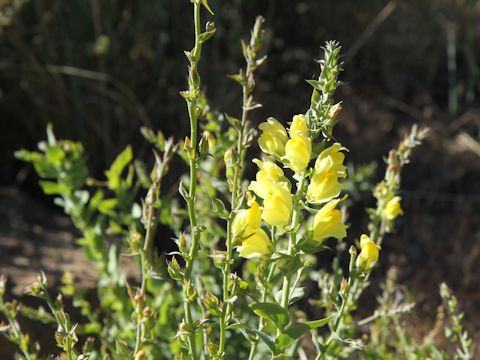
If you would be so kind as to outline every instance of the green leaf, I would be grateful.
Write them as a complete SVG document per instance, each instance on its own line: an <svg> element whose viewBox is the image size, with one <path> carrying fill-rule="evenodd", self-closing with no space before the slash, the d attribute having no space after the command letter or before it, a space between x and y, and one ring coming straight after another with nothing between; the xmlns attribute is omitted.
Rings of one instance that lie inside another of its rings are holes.
<svg viewBox="0 0 480 360"><path fill-rule="evenodd" d="M118 201L116 198L111 198L113 199L106 199L101 201L98 206L98 209L101 213L106 214L107 214L113 210L117 205Z"/></svg>
<svg viewBox="0 0 480 360"><path fill-rule="evenodd" d="M275 339L276 346L282 351L297 339L304 335L308 331L324 326L328 323L333 316L333 315L326 318L307 322L290 326L281 334Z"/></svg>
<svg viewBox="0 0 480 360"><path fill-rule="evenodd" d="M274 339L270 336L261 331L255 329L251 329L248 331L251 331L255 333L265 344L273 354L277 353L277 347L276 347Z"/></svg>
<svg viewBox="0 0 480 360"><path fill-rule="evenodd" d="M133 157L133 153L132 149L129 144L117 157L111 166L110 169L105 172L108 182L108 187L113 190L115 190L119 188L121 181L121 175L126 166L132 161Z"/></svg>
<svg viewBox="0 0 480 360"><path fill-rule="evenodd" d="M233 329L241 329L252 330L247 324L241 323L234 323L229 325L225 328L228 330Z"/></svg>
<svg viewBox="0 0 480 360"><path fill-rule="evenodd" d="M72 190L68 187L66 185L48 181L40 181L40 186L41 186L44 193L48 195L70 195L71 191L69 190Z"/></svg>
<svg viewBox="0 0 480 360"><path fill-rule="evenodd" d="M288 311L276 303L258 303L250 305L250 306L253 311L259 316L265 319L273 322L278 329L282 330L289 325L290 321L290 315Z"/></svg>
<svg viewBox="0 0 480 360"><path fill-rule="evenodd" d="M278 262L278 266L281 272L286 276L293 274L299 270L302 266L302 262L300 258L300 256L291 256L286 254L282 254L280 253L278 254L282 257L281 258Z"/></svg>
<svg viewBox="0 0 480 360"><path fill-rule="evenodd" d="M202 3L204 7L208 10L211 15L215 15L214 14L209 5L207 1L208 0L201 0Z"/></svg>
<svg viewBox="0 0 480 360"><path fill-rule="evenodd" d="M305 294L304 287L298 287L292 290L289 299L289 306L302 298L303 298L304 294ZM279 302L281 301L282 293L284 291L280 290L275 293L275 299Z"/></svg>

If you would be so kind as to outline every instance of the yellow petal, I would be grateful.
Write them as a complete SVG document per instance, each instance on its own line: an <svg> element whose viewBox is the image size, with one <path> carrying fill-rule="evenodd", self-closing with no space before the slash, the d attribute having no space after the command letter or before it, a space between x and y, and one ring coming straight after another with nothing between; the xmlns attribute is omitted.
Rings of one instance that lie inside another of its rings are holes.
<svg viewBox="0 0 480 360"><path fill-rule="evenodd" d="M340 240L346 236L346 227L342 221L342 214L340 210L336 209L336 207L340 199L332 200L322 207L317 213L314 218L313 231L313 241L320 243L330 237L334 237Z"/></svg>
<svg viewBox="0 0 480 360"><path fill-rule="evenodd" d="M285 148L285 154L284 158L288 161L288 166L297 173L302 173L307 167L310 161L312 148L310 139L307 137L296 137L298 138L293 138L287 141Z"/></svg>
<svg viewBox="0 0 480 360"><path fill-rule="evenodd" d="M241 246L236 247L238 252L240 256L249 259L269 255L272 251L272 245L270 240L268 236L263 229L257 229L253 234L242 242Z"/></svg>
<svg viewBox="0 0 480 360"><path fill-rule="evenodd" d="M286 131L282 124L273 118L269 118L267 121L259 125L259 129L262 130L262 133L258 140L259 145L262 151L268 154L271 154L280 157L284 155L285 149L285 145L288 139L288 136Z"/></svg>
<svg viewBox="0 0 480 360"><path fill-rule="evenodd" d="M314 174L308 187L307 192L307 200L308 202L317 204L321 203L326 202L339 195L341 191L342 187L338 181L337 174L332 170L325 173L318 173Z"/></svg>
<svg viewBox="0 0 480 360"><path fill-rule="evenodd" d="M293 118L292 123L290 126L289 130L289 134L292 139L300 137L307 137L308 135L307 120L305 115L301 114L299 115L295 115Z"/></svg>

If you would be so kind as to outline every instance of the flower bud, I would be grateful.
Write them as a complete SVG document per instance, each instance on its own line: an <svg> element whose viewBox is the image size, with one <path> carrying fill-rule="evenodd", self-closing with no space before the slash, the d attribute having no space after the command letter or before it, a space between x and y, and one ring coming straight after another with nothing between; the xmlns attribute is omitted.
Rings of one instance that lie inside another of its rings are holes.
<svg viewBox="0 0 480 360"><path fill-rule="evenodd" d="M398 216L403 215L403 211L401 207L401 197L397 196L395 196L389 200L385 206L385 207L382 212L382 217L388 220L393 220L398 217Z"/></svg>
<svg viewBox="0 0 480 360"><path fill-rule="evenodd" d="M179 236L178 242L178 246L179 250L182 254L185 254L187 251L186 239L185 234L184 232L181 232Z"/></svg>
<svg viewBox="0 0 480 360"><path fill-rule="evenodd" d="M308 133L307 120L305 115L301 114L302 115L295 115L293 118L292 123L289 129L289 132L290 138L295 139L301 137L308 137Z"/></svg>
<svg viewBox="0 0 480 360"><path fill-rule="evenodd" d="M329 116L334 120L336 119L341 112L342 111L342 107L340 103L337 103L330 108L329 112Z"/></svg>
<svg viewBox="0 0 480 360"><path fill-rule="evenodd" d="M302 173L307 167L310 161L312 148L310 139L307 137L300 137L293 138L287 141L285 148L285 155L283 158L287 160L289 167L297 173Z"/></svg>
<svg viewBox="0 0 480 360"><path fill-rule="evenodd" d="M203 303L206 308L211 314L215 316L219 316L221 313L221 311L219 307L219 301L217 297L213 294L212 293L208 293L203 299Z"/></svg>
<svg viewBox="0 0 480 360"><path fill-rule="evenodd" d="M364 271L368 271L374 266L378 259L379 255L379 251L381 248L367 236L368 235L363 234L360 239L361 251L357 258L356 262L356 266Z"/></svg>
<svg viewBox="0 0 480 360"><path fill-rule="evenodd" d="M258 138L258 143L262 151L268 154L274 155L280 157L284 155L285 151L285 145L288 139L287 133L283 125L274 118L270 118L266 121L259 125L259 129L262 130L262 135Z"/></svg>
<svg viewBox="0 0 480 360"><path fill-rule="evenodd" d="M313 231L313 240L316 242L321 244L324 240L330 237L334 237L339 240L343 239L346 235L346 227L342 221L342 214L340 210L336 209L339 199L335 199L330 201L321 208L317 213L314 218Z"/></svg>
<svg viewBox="0 0 480 360"><path fill-rule="evenodd" d="M177 261L175 257L176 256L173 256L171 261L168 264L167 270L172 279L177 281L181 280L183 276L182 275L180 271L180 266Z"/></svg>
<svg viewBox="0 0 480 360"><path fill-rule="evenodd" d="M201 138L199 144L199 148L200 156L204 157L205 156L209 153L209 142L207 137L205 133L204 133Z"/></svg>
<svg viewBox="0 0 480 360"><path fill-rule="evenodd" d="M146 353L142 350L140 350L140 352L139 350L135 356L135 360L146 360L147 358Z"/></svg>

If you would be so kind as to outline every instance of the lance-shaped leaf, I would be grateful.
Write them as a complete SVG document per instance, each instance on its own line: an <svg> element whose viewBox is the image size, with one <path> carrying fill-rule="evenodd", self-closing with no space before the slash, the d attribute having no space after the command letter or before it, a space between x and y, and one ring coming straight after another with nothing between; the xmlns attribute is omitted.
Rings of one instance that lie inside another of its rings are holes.
<svg viewBox="0 0 480 360"><path fill-rule="evenodd" d="M259 316L267 320L271 321L275 324L277 328L283 331L290 323L291 320L289 312L278 304L276 303L268 303L258 303L250 305L251 309Z"/></svg>
<svg viewBox="0 0 480 360"><path fill-rule="evenodd" d="M329 317L322 319L307 322L290 326L277 337L275 341L276 347L282 351L297 339L304 335L308 331L327 325L330 320L333 316L329 316Z"/></svg>

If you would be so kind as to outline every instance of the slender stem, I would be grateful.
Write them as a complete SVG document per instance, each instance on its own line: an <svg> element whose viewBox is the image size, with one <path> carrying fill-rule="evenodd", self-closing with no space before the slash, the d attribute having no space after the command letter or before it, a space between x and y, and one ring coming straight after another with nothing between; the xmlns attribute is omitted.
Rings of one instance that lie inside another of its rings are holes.
<svg viewBox="0 0 480 360"><path fill-rule="evenodd" d="M344 312L347 305L349 301L351 292L350 289L356 285L353 285L357 282L358 278L355 268L356 255L352 253L350 257L349 270L349 276L348 283L346 288L345 293L342 297L342 301L336 317L335 322L329 337L328 338L324 350L317 355L316 360L324 359L326 355L331 344L335 341L334 334L336 335L344 317Z"/></svg>
<svg viewBox="0 0 480 360"><path fill-rule="evenodd" d="M140 323L141 315L146 294L146 286L149 275L147 268L151 262L151 252L152 244L156 228L155 214L156 210L153 203L149 204L147 202L148 209L146 223L146 229L144 246L140 253L141 279L141 284L139 292L139 298L135 310L137 318L136 340L135 344L134 355L142 348L142 339L144 335L144 326ZM160 188L160 178L156 178L151 188L151 198L146 201L156 202Z"/></svg>
<svg viewBox="0 0 480 360"><path fill-rule="evenodd" d="M189 192L187 202L188 213L191 231L191 238L192 244L188 256L185 258L186 262L184 288L184 298L185 320L190 330L188 339L189 350L193 360L198 358L196 349L195 328L192 314L191 301L185 294L191 285L193 267L199 251L200 242L195 210L195 203L197 179L197 169L198 124L198 116L195 110L197 103L197 96L187 99L187 105L190 122L190 130L191 152L189 156L190 177ZM198 40L201 32L200 23L200 3L195 0L194 7L195 45L189 70L189 91L192 93L198 92L200 88L200 82L197 69L201 45Z"/></svg>
<svg viewBox="0 0 480 360"><path fill-rule="evenodd" d="M66 335L66 349L67 359L69 360L73 359L73 344L69 332L70 325L68 320L64 314L56 307L49 294L45 286L43 289L44 295L43 297L47 304L51 310L57 323L62 329Z"/></svg>
<svg viewBox="0 0 480 360"><path fill-rule="evenodd" d="M245 155L244 140L244 134L247 122L251 99L250 94L252 90L246 83L242 87L242 114L240 126L238 130L238 136L236 150L238 156L234 166L231 206L230 216L227 220L226 262L223 271L223 299L224 303L220 321L220 336L218 356L223 359L224 354L227 322L231 311L231 304L224 301L229 298L228 285L228 281L233 255L233 241L232 224L234 219L234 215L233 211L237 209L240 184L243 173L243 163ZM249 78L253 76L253 71L251 67L251 62L247 59L246 77Z"/></svg>
<svg viewBox="0 0 480 360"><path fill-rule="evenodd" d="M294 200L292 218L290 227L291 229L288 246L288 255L292 256L294 249L294 245L296 241L297 230L299 222L301 210L299 207L300 200L303 196L305 184L305 174L302 174L301 178L298 185ZM291 275L285 275L283 281L282 295L281 302L281 306L288 309L290 295L290 291Z"/></svg>
<svg viewBox="0 0 480 360"><path fill-rule="evenodd" d="M276 263L274 261L269 267L269 271L266 280L265 285L262 292L262 302L266 302L267 298L268 292L270 288L269 286L276 267ZM256 353L258 342L258 337L256 337L256 340L251 342L251 346L248 360L253 360ZM258 330L262 331L264 327L264 319L261 317L259 317L259 321ZM275 227L272 226L272 231L271 235L272 241L275 245Z"/></svg>

